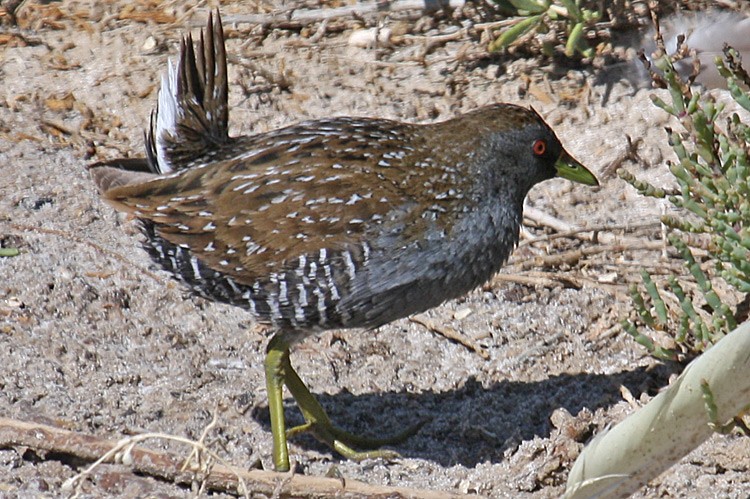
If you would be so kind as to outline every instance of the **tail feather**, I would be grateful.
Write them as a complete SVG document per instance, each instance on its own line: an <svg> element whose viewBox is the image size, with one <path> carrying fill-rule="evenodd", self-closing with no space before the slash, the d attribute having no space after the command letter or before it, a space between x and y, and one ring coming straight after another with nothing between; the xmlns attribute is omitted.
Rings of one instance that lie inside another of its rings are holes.
<svg viewBox="0 0 750 499"><path fill-rule="evenodd" d="M176 65L171 61L162 79L156 110L152 114L149 128L146 132L146 147L151 170L157 173L165 173L188 168L204 161L228 142L228 89L227 64L224 35L220 16L217 10L215 18L210 13L207 28L201 32L198 46L194 47L193 37L189 35L182 40L179 59Z"/></svg>
<svg viewBox="0 0 750 499"><path fill-rule="evenodd" d="M97 163L90 166L90 173L95 184L102 195L106 195L107 192L118 187L145 182L156 178L156 175L150 171L149 164L145 159L140 158L138 159L121 159L107 162Z"/></svg>

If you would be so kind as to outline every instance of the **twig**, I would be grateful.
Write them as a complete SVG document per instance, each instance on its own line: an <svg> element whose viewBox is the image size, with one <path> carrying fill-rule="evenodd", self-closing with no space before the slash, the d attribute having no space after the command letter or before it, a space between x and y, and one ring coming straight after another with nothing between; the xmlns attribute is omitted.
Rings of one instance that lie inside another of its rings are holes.
<svg viewBox="0 0 750 499"><path fill-rule="evenodd" d="M591 246L552 255L534 255L522 260L517 260L512 262L513 265L518 265L525 270L533 268L548 267L556 267L564 264L573 265L577 264L582 258L601 253L620 253L631 250L656 250L661 249L663 245L663 241L658 241L636 240L631 243L624 244L602 245Z"/></svg>
<svg viewBox="0 0 750 499"><path fill-rule="evenodd" d="M134 445L129 441L122 446L127 439L117 442L41 424L0 417L0 448L9 448L18 446L47 451L52 455L69 455L85 461L95 461L115 449L127 449L126 456L134 473L138 473L167 480L173 483L190 486L195 480L195 473L181 470L183 459L168 453L155 451ZM244 481L247 493L271 496L281 481L288 481L281 488L280 497L298 497L302 498L343 496L350 497L407 497L419 499L455 499L466 496L455 493L396 487L371 485L351 479L344 481L340 479L287 474L260 470L234 470L217 463L205 478L207 490L231 493L242 493L240 479ZM136 437L142 439L164 436L150 434ZM194 446L195 442L170 436Z"/></svg>
<svg viewBox="0 0 750 499"><path fill-rule="evenodd" d="M82 472L65 481L62 488L68 491L75 489L74 499L80 495L80 488L85 478L91 475L96 468L107 462L121 463L132 466L136 464L136 451L142 450L135 447L137 443L152 439L165 439L193 446L191 454L179 469L180 473L192 475L191 482L196 480L196 475L203 475L201 489L205 490L208 484L207 479L213 471L213 467L208 463L197 462L195 468L187 469L194 454L200 455L205 453L218 462L223 463L226 470L232 472L237 481L233 491L242 494L249 499L249 492L240 472L227 464L217 455L204 446L202 442L198 442L182 437L158 433L148 433L122 439L116 443L113 447Z"/></svg>
<svg viewBox="0 0 750 499"><path fill-rule="evenodd" d="M343 17L359 17L384 11L391 12L410 10L419 11L420 17L425 12L432 12L443 8L456 9L464 6L466 0L397 0L392 2L386 2L384 7L384 2L377 1L363 2L341 7L305 10L295 10L285 13L269 14L243 14L222 16L224 21L227 25L238 24L256 24L266 26L284 27L296 25L300 26L322 21ZM205 20L194 20L194 26L201 26L205 24Z"/></svg>
<svg viewBox="0 0 750 499"><path fill-rule="evenodd" d="M595 240L608 244L616 241L623 242L627 240L635 240L638 239L626 236L619 236L607 233L618 231L649 229L656 229L662 226L660 221L654 220L636 224L607 224L595 225L584 227L573 227L567 231L559 232L526 239L519 243L519 247L564 238L577 237L586 240Z"/></svg>
<svg viewBox="0 0 750 499"><path fill-rule="evenodd" d="M522 242L519 246L531 244L540 241L564 237L569 237L574 236L581 239L591 241L595 240L605 244L615 244L615 243L635 245L643 239L620 236L610 233L612 231L619 230L649 228L656 228L662 226L661 222L657 220L649 221L643 223L630 225L600 225L589 227L577 227L533 207L524 206L524 217L540 225L548 227L558 232L558 234L537 238Z"/></svg>
<svg viewBox="0 0 750 499"><path fill-rule="evenodd" d="M531 347L522 352L514 358L514 361L520 364L524 362L531 357L538 357L543 355L558 346L559 340L563 338L565 334L564 332L560 331L547 336L542 342Z"/></svg>
<svg viewBox="0 0 750 499"><path fill-rule="evenodd" d="M622 165L626 161L630 161L637 164L642 164L643 160L638 153L638 148L643 141L643 137L638 137L634 140L627 134L625 135L627 143L625 150L619 154L612 162L601 170L600 178L605 179L613 175Z"/></svg>
<svg viewBox="0 0 750 499"><path fill-rule="evenodd" d="M583 286L578 280L569 276L562 276L555 274L542 273L541 275L501 274L496 274L489 283L490 287L493 287L499 283L504 282L508 282L532 287L539 286L550 288L563 287L569 287L579 289Z"/></svg>
<svg viewBox="0 0 750 499"><path fill-rule="evenodd" d="M460 344L476 353L485 360L489 360L490 356L488 352L477 344L472 340L449 326L441 325L433 321L423 314L419 314L408 317L410 321L421 325L432 331Z"/></svg>
<svg viewBox="0 0 750 499"><path fill-rule="evenodd" d="M78 135L77 131L67 126L63 123L58 121L46 119L42 119L41 122L42 125L58 131L59 132L65 135L72 136L76 136Z"/></svg>
<svg viewBox="0 0 750 499"><path fill-rule="evenodd" d="M576 289L580 289L586 287L598 288L612 294L627 294L628 288L626 284L617 284L603 283L590 278L566 274L547 272L528 272L523 274L506 273L496 274L486 286L491 289L501 283L509 282L529 286L541 286L550 288L559 287L564 287Z"/></svg>
<svg viewBox="0 0 750 499"><path fill-rule="evenodd" d="M434 47L454 41L460 40L466 37L467 33L467 29L460 29L452 33L440 35L425 36L421 35L404 35L401 39L416 42L423 42L425 49L425 53L429 53Z"/></svg>

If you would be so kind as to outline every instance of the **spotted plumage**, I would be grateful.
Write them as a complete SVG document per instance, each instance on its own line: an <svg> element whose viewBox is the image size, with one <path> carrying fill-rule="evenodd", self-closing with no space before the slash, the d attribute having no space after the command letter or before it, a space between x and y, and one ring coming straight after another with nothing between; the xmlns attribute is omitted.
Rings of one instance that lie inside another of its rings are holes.
<svg viewBox="0 0 750 499"><path fill-rule="evenodd" d="M272 418L280 411L280 386L286 383L309 421L314 420L330 434L333 430L305 389L288 363L288 346L316 331L335 328L373 328L462 295L487 280L499 269L517 243L523 200L534 184L558 175L593 185L597 180L565 152L556 136L535 111L508 104L496 104L435 124L413 124L381 119L344 117L309 121L261 134L232 138L228 136L227 73L223 31L217 14L194 50L190 36L183 42L177 66L170 63L146 137L147 159L120 160L94 165L92 175L107 203L139 218L150 257L201 296L246 308L277 331L269 349L267 371ZM280 452L287 450L281 426L274 426L276 468L288 466Z"/></svg>

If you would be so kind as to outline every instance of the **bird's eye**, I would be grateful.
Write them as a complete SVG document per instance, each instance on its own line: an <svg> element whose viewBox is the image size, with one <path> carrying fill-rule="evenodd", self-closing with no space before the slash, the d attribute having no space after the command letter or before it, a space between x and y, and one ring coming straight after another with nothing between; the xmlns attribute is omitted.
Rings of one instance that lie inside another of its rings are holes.
<svg viewBox="0 0 750 499"><path fill-rule="evenodd" d="M533 142L532 149L533 153L537 156L542 156L546 153L547 149L547 142L543 139L538 139Z"/></svg>

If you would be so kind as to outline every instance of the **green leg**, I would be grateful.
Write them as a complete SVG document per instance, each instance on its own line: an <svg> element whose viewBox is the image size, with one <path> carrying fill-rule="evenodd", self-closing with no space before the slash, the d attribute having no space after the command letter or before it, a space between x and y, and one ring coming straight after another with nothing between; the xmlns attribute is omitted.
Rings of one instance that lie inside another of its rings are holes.
<svg viewBox="0 0 750 499"><path fill-rule="evenodd" d="M354 450L353 447L373 448L400 443L418 431L425 422L419 422L393 437L381 439L362 437L349 433L334 426L321 406L294 370L289 359L289 345L275 335L269 343L265 364L274 446L273 454L274 464L277 471L285 471L289 469L289 463L286 437L307 431L348 459L358 461L371 458L393 458L399 456L395 451L385 450L378 450L363 452ZM285 432L285 427L282 400L282 388L285 384L295 400L305 419L305 424L290 429Z"/></svg>
<svg viewBox="0 0 750 499"><path fill-rule="evenodd" d="M273 460L275 470L281 472L290 470L283 404L283 390L286 366L290 366L289 359L289 346L277 336L273 336L268 345L265 364L266 383L273 442Z"/></svg>

